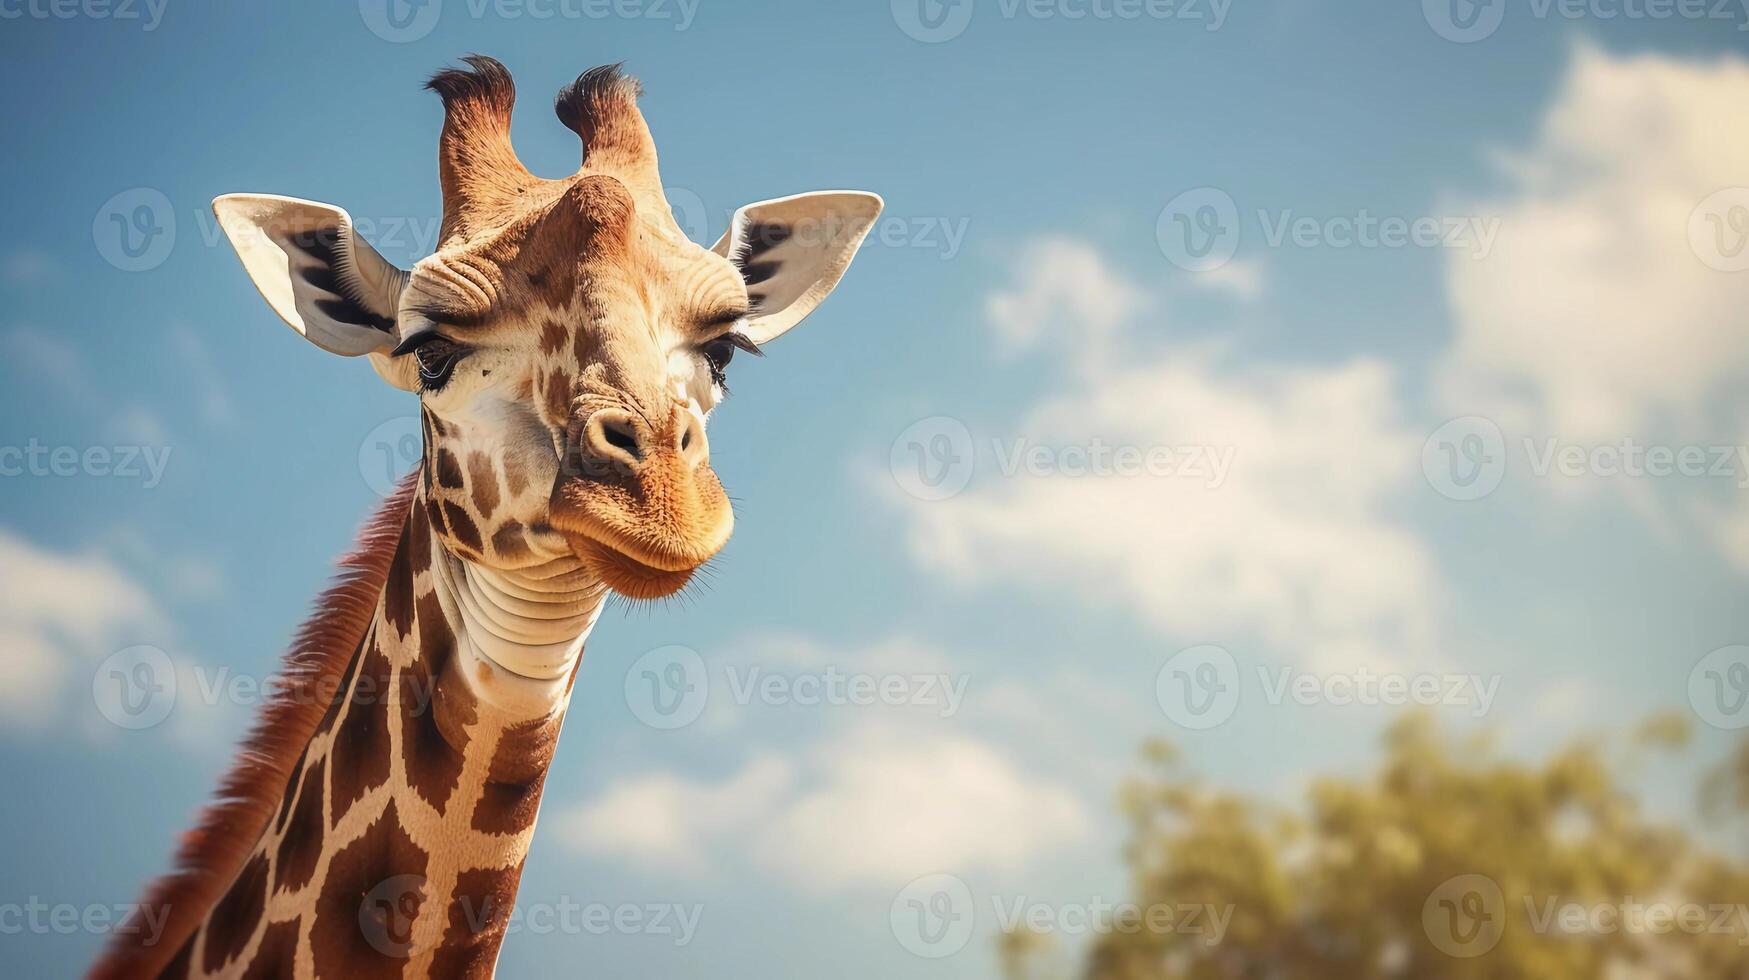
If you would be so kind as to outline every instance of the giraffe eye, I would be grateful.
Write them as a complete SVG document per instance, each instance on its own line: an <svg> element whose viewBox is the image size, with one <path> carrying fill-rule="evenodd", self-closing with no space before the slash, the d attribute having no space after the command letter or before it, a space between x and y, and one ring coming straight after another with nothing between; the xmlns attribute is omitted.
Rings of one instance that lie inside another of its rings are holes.
<svg viewBox="0 0 1749 980"><path fill-rule="evenodd" d="M458 362L470 352L470 348L441 336L432 334L429 339L420 343L412 352L418 368L421 390L427 392L435 392L442 389L449 381Z"/></svg>
<svg viewBox="0 0 1749 980"><path fill-rule="evenodd" d="M745 351L755 356L764 356L757 345L744 335L735 331L730 331L708 342L700 347L700 352L706 360L711 372L712 381L719 387L725 387L726 377L726 368L737 349Z"/></svg>
<svg viewBox="0 0 1749 980"><path fill-rule="evenodd" d="M700 349L708 365L713 383L720 387L724 386L726 381L726 368L732 359L736 346L726 336L709 342Z"/></svg>

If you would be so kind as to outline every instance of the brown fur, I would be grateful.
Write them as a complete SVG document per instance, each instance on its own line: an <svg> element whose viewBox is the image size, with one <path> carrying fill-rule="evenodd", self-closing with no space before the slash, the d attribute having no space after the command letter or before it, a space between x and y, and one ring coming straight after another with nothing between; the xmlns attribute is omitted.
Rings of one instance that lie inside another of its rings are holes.
<svg viewBox="0 0 1749 980"><path fill-rule="evenodd" d="M156 945L146 945L144 933L118 933L114 944L92 969L90 980L117 980L158 974L183 947L207 912L232 884L261 834L281 804L284 790L339 687L336 681L346 672L372 621L418 483L410 473L362 528L354 550L340 561L337 581L316 601L314 614L297 632L284 663L276 696L266 705L231 771L222 780L214 802L184 839L175 859L178 870L151 885L142 904L166 910L166 923Z"/></svg>

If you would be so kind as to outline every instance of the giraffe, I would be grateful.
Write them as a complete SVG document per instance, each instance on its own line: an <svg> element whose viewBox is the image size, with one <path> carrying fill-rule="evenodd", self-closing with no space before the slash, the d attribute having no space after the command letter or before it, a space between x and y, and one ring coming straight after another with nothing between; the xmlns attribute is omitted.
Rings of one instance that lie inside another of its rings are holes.
<svg viewBox="0 0 1749 980"><path fill-rule="evenodd" d="M124 933L93 968L92 977L481 977L493 974L583 648L610 592L636 601L673 594L727 542L734 518L710 463L704 423L725 392L726 370L735 351L754 353L805 318L837 284L883 205L875 194L841 191L808 193L752 204L735 211L728 232L710 249L688 241L667 207L636 81L613 66L589 70L558 94L556 114L583 142L581 169L562 179L539 179L520 163L508 137L515 85L502 64L477 54L429 80L445 106L438 155L443 208L437 250L406 271L389 264L359 234L342 208L272 195L226 195L213 202L218 220L268 306L307 340L332 353L367 357L380 377L419 398L424 457L362 529L357 547L292 644L280 683L213 804L182 844L176 871L154 885L144 904L167 916L157 943Z"/></svg>

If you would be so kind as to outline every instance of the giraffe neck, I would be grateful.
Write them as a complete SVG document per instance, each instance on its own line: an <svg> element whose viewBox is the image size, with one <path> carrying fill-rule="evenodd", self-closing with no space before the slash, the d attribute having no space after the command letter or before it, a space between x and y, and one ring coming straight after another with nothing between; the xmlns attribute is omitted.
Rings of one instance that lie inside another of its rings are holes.
<svg viewBox="0 0 1749 980"><path fill-rule="evenodd" d="M423 499L413 501L376 613L331 704L287 784L283 800L241 872L177 957L192 977L267 977L490 976L504 935L584 640L600 613L605 592L573 558L565 557L513 572L488 569L450 554L434 536Z"/></svg>

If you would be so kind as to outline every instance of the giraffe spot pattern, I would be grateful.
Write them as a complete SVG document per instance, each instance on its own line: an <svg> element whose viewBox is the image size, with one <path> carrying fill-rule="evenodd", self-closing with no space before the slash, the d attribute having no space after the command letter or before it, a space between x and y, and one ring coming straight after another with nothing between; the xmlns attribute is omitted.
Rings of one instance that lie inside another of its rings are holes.
<svg viewBox="0 0 1749 980"><path fill-rule="evenodd" d="M265 931L256 953L239 980L283 980L294 975L296 956L299 936L300 920L296 918L287 921L270 924Z"/></svg>
<svg viewBox="0 0 1749 980"><path fill-rule="evenodd" d="M519 862L515 868L488 868L467 870L458 874L448 907L448 918L441 945L433 957L430 972L432 980L489 976L512 912L522 867Z"/></svg>
<svg viewBox="0 0 1749 980"><path fill-rule="evenodd" d="M402 725L403 764L410 787L441 813L459 781L464 763L463 755L448 740L438 723L435 704L436 682L432 672L434 668L422 660L401 672L400 712Z"/></svg>
<svg viewBox="0 0 1749 980"><path fill-rule="evenodd" d="M504 456L502 463L506 486L509 497L514 498L520 495L527 486L527 480L520 457L514 453L509 453Z"/></svg>
<svg viewBox="0 0 1749 980"><path fill-rule="evenodd" d="M525 527L520 523L512 520L501 526L493 535L491 541L493 552L504 562L518 564L525 562L532 556L524 536Z"/></svg>
<svg viewBox="0 0 1749 980"><path fill-rule="evenodd" d="M554 368L549 374L546 380L545 398L549 424L561 431L565 428L570 412L570 381L561 368Z"/></svg>
<svg viewBox="0 0 1749 980"><path fill-rule="evenodd" d="M483 452L473 452L469 454L468 464L471 498L477 509L482 520L490 520L499 503L499 490L496 472L490 457Z"/></svg>
<svg viewBox="0 0 1749 980"><path fill-rule="evenodd" d="M557 353L565 344L569 337L569 333L562 322L556 319L548 319L543 323L540 341L540 349L542 353L549 356Z"/></svg>
<svg viewBox="0 0 1749 980"><path fill-rule="evenodd" d="M330 772L334 806L334 818L337 823L367 791L386 782L390 773L390 738L387 723L387 701L393 680L391 665L373 636L354 685L354 695L347 705L335 737L337 745L345 745L348 758L344 766L337 757Z"/></svg>
<svg viewBox="0 0 1749 980"><path fill-rule="evenodd" d="M324 823L325 776L327 759L323 758L316 761L304 774L294 815L280 842L275 869L276 891L296 891L309 883L316 868L327 829Z"/></svg>
<svg viewBox="0 0 1749 980"><path fill-rule="evenodd" d="M403 528L385 585L383 602L385 619L394 630L396 637L406 636L411 632L414 591L414 574L411 567L410 526L419 522L409 522Z"/></svg>
<svg viewBox="0 0 1749 980"><path fill-rule="evenodd" d="M436 471L438 484L444 488L454 490L461 490L464 486L462 471L454 454L447 449L439 447L436 456Z"/></svg>
<svg viewBox="0 0 1749 980"><path fill-rule="evenodd" d="M363 835L332 857L328 880L318 897L310 935L316 975L323 978L400 977L407 963L411 931L425 904L423 892L417 888L427 870L428 854L414 843L403 828L393 801Z"/></svg>
<svg viewBox="0 0 1749 980"><path fill-rule="evenodd" d="M503 733L496 748L472 821L473 828L482 832L500 834L520 833L532 826L537 815L546 773L555 748L562 715L513 725Z"/></svg>
<svg viewBox="0 0 1749 980"><path fill-rule="evenodd" d="M266 905L268 864L266 856L258 853L245 864L232 887L214 908L207 921L202 967L207 972L213 972L242 953L247 946L261 918Z"/></svg>
<svg viewBox="0 0 1749 980"><path fill-rule="evenodd" d="M446 501L443 505L446 522L449 526L452 538L459 544L477 554L481 553L483 545L477 526L467 512L453 503Z"/></svg>

